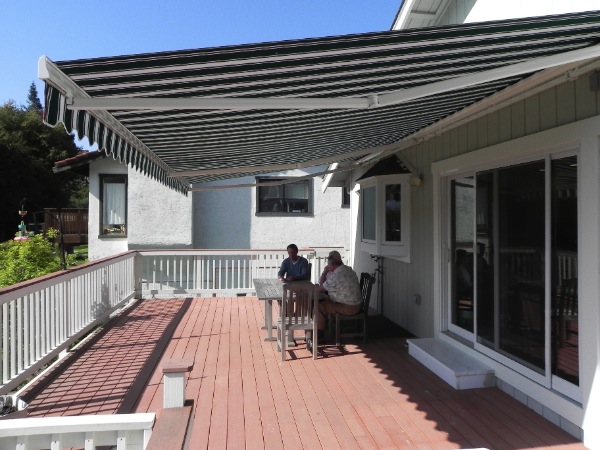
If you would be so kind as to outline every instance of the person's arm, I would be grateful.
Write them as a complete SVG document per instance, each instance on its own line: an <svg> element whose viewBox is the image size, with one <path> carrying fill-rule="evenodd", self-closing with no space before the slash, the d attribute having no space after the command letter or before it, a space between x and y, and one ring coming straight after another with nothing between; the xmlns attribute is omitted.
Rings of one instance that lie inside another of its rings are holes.
<svg viewBox="0 0 600 450"><path fill-rule="evenodd" d="M284 278L286 274L288 271L288 264L289 260L287 257L282 263L282 264L279 271L278 272L278 277L280 280L284 280L286 278Z"/></svg>
<svg viewBox="0 0 600 450"><path fill-rule="evenodd" d="M322 285L327 279L328 274L334 271L336 267L331 264L327 264L329 265L326 265L321 275L319 280L319 284Z"/></svg>

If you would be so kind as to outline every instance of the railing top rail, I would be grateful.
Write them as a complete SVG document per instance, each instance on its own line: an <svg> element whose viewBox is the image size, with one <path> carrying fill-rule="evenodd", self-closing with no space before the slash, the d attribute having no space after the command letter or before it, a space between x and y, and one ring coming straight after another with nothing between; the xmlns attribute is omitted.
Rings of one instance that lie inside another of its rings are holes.
<svg viewBox="0 0 600 450"><path fill-rule="evenodd" d="M96 432L116 430L131 430L150 429L154 423L155 419L155 413L137 413L131 414L92 415L76 416L47 417L43 418L31 418L9 419L0 421L0 437L7 437L19 435L49 434L59 432L63 433L68 432Z"/></svg>
<svg viewBox="0 0 600 450"><path fill-rule="evenodd" d="M143 256L158 256L167 254L170 255L245 255L270 254L286 254L286 249L189 249L167 250L158 249L154 250L137 250ZM311 248L300 248L299 253L315 253L315 250Z"/></svg>
<svg viewBox="0 0 600 450"><path fill-rule="evenodd" d="M91 262L72 268L55 272L0 289L0 305L35 291L58 284L85 274L106 266L135 257L136 251L129 251L118 255Z"/></svg>

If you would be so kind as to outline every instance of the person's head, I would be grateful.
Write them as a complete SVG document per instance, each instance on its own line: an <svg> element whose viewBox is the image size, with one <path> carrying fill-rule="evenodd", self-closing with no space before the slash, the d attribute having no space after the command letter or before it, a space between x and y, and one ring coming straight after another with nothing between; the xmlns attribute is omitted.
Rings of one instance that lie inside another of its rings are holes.
<svg viewBox="0 0 600 450"><path fill-rule="evenodd" d="M335 251L331 251L329 254L328 259L328 263L333 265L338 266L343 264L341 255L339 252Z"/></svg>
<svg viewBox="0 0 600 450"><path fill-rule="evenodd" d="M298 249L297 245L293 244L291 244L287 246L287 252L289 257L294 261L298 258Z"/></svg>

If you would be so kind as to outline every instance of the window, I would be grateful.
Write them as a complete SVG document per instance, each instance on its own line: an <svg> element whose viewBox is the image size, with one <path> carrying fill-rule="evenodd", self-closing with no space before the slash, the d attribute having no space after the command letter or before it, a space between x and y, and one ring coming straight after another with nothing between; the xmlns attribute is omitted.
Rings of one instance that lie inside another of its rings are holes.
<svg viewBox="0 0 600 450"><path fill-rule="evenodd" d="M367 187L362 192L363 203L362 214L362 236L363 240L376 241L376 187Z"/></svg>
<svg viewBox="0 0 600 450"><path fill-rule="evenodd" d="M312 215L313 211L312 179L306 179L295 181L291 178L264 177L266 178L257 178L257 206L256 213L262 215Z"/></svg>
<svg viewBox="0 0 600 450"><path fill-rule="evenodd" d="M349 208L350 206L350 190L348 186L344 186L346 187L342 187L342 198L341 207L344 208Z"/></svg>
<svg viewBox="0 0 600 450"><path fill-rule="evenodd" d="M126 237L127 199L127 175L100 175L100 235L104 237Z"/></svg>
<svg viewBox="0 0 600 450"><path fill-rule="evenodd" d="M395 174L370 177L360 181L361 235L361 250L372 254L394 258L410 263L410 191L408 181L411 174Z"/></svg>
<svg viewBox="0 0 600 450"><path fill-rule="evenodd" d="M401 241L401 184L389 184L385 186L385 241L393 242L397 242Z"/></svg>

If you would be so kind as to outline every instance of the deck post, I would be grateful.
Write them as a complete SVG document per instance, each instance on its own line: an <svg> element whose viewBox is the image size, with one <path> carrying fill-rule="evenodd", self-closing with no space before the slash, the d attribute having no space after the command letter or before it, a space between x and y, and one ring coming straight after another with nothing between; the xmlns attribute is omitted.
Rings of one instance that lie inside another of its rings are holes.
<svg viewBox="0 0 600 450"><path fill-rule="evenodd" d="M162 367L163 373L164 389L163 408L168 408L183 407L185 399L186 374L192 370L195 361L191 359L172 359L164 363Z"/></svg>

